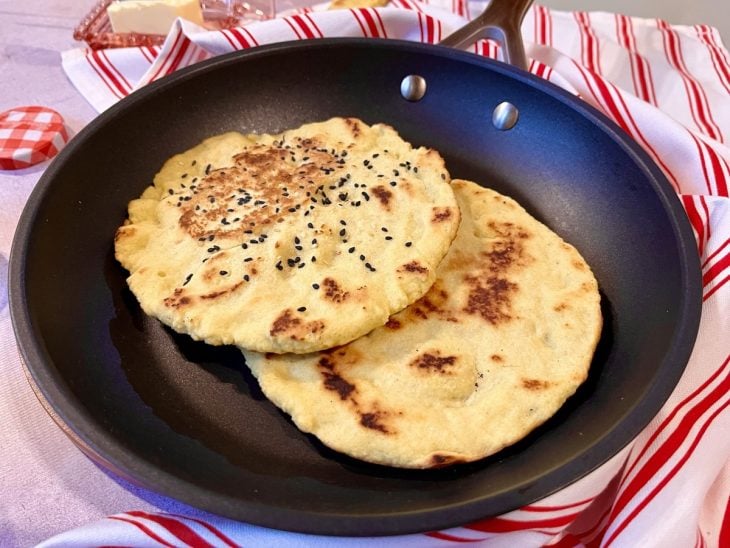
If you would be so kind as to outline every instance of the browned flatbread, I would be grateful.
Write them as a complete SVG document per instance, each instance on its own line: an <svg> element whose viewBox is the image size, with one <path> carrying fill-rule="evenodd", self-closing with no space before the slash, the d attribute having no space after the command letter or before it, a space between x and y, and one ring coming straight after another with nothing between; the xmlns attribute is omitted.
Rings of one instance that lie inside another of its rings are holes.
<svg viewBox="0 0 730 548"><path fill-rule="evenodd" d="M435 280L435 269L447 251L459 224L459 212L442 157L434 150L412 147L387 125L369 126L356 119L335 118L326 122L311 124L276 135L243 135L231 133L209 139L198 146L169 160L142 197L129 203L129 221L117 231L115 246L117 260L130 272L127 283L145 311L176 330L212 344L230 344L265 352L308 352L344 344L387 322L388 317L423 295Z"/></svg>
<svg viewBox="0 0 730 548"><path fill-rule="evenodd" d="M586 378L602 325L598 285L589 267L577 251L509 198L466 181L452 182L462 213L462 222L452 246L439 267L436 281L426 295L392 318L383 326L345 346L307 355L274 355L244 351L245 358L267 397L289 414L300 429L315 435L329 447L365 461L406 468L427 468L480 459L516 442L554 414Z"/></svg>

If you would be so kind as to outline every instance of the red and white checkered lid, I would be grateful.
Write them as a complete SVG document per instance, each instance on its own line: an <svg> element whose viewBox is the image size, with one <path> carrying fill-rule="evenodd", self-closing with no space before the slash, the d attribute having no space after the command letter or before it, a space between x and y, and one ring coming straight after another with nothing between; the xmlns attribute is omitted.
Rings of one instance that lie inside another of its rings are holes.
<svg viewBox="0 0 730 548"><path fill-rule="evenodd" d="M59 113L49 108L38 106L25 106L11 109L0 114L0 170L14 170L28 167L54 157L62 147L67 143L68 137L63 118Z"/></svg>

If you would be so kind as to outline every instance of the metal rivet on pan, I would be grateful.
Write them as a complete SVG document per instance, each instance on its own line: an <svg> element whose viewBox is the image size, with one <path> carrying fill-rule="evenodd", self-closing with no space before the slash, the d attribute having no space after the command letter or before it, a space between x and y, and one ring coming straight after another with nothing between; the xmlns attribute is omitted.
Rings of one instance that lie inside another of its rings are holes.
<svg viewBox="0 0 730 548"><path fill-rule="evenodd" d="M422 99L426 92L426 82L424 78L418 75L409 75L402 80L400 88L401 94L406 100L414 102Z"/></svg>
<svg viewBox="0 0 730 548"><path fill-rule="evenodd" d="M518 120L519 116L519 111L514 105L508 102L501 102L494 110L492 116L492 122L495 127L500 130L508 130L514 127Z"/></svg>

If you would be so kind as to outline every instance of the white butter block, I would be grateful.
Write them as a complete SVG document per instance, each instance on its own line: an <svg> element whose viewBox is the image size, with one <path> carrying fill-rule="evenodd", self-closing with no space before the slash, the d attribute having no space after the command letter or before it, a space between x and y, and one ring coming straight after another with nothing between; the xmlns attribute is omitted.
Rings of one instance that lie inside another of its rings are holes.
<svg viewBox="0 0 730 548"><path fill-rule="evenodd" d="M176 18L180 17L200 25L204 24L199 0L125 0L111 3L106 10L114 32L123 33L133 32L148 34L159 34L164 35L168 33L172 24Z"/></svg>

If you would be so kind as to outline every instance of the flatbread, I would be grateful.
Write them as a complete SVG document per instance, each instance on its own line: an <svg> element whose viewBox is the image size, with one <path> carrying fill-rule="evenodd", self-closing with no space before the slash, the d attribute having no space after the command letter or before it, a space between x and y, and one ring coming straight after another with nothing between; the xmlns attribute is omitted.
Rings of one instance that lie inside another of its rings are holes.
<svg viewBox="0 0 730 548"><path fill-rule="evenodd" d="M268 355L245 351L245 359L267 397L288 414L302 431L314 434L329 447L364 461L405 468L431 468L480 459L516 442L554 414L586 378L602 325L598 287L592 272L577 250L528 214L516 201L470 182L452 181L462 213L462 222L454 242L438 270L436 282L425 296L392 318L384 326L347 345L311 355Z"/></svg>
<svg viewBox="0 0 730 548"><path fill-rule="evenodd" d="M460 215L443 160L435 150L412 147L387 125L369 126L356 119L337 118L275 135L247 135L229 133L212 138L166 162L149 189L129 204L129 219L115 234L116 259L130 272L127 283L145 311L176 330L215 345L232 344L263 352L309 352L344 344L385 323L390 316L422 296L434 282L435 270L456 234Z"/></svg>

